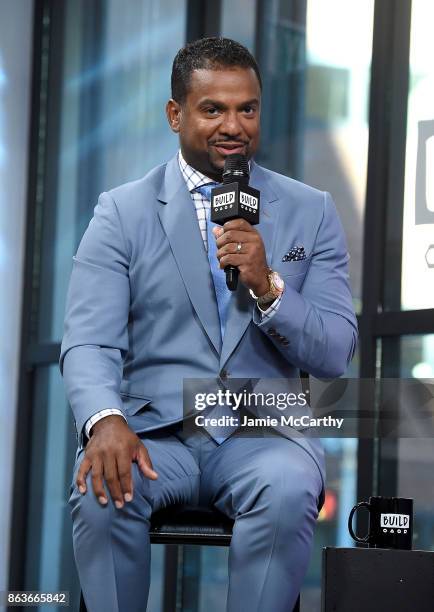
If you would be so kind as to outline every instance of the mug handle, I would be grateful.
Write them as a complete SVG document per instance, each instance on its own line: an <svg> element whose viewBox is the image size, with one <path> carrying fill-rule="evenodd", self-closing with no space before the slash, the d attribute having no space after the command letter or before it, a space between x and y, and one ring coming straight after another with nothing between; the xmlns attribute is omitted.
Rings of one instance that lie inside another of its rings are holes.
<svg viewBox="0 0 434 612"><path fill-rule="evenodd" d="M354 533L352 525L352 520L355 513L358 509L362 507L366 507L370 513L371 507L369 502L363 501L353 507L350 513L348 520L348 529L352 538L357 542L362 543L368 543L370 538L370 534L369 533L362 538L359 537Z"/></svg>

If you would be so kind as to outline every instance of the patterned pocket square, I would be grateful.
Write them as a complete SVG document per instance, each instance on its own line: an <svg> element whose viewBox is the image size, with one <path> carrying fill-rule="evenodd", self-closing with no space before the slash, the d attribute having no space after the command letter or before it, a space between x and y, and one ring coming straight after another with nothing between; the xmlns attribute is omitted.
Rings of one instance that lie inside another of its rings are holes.
<svg viewBox="0 0 434 612"><path fill-rule="evenodd" d="M306 254L303 246L295 246L290 249L282 259L282 262L298 261L307 259L306 258Z"/></svg>

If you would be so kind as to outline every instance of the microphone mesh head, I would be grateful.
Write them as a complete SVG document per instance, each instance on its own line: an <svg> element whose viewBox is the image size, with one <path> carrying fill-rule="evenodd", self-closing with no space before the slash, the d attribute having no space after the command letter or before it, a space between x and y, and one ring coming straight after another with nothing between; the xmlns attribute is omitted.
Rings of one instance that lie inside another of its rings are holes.
<svg viewBox="0 0 434 612"><path fill-rule="evenodd" d="M236 181L248 184L250 174L248 162L246 156L238 153L226 156L223 173L223 184L227 184Z"/></svg>

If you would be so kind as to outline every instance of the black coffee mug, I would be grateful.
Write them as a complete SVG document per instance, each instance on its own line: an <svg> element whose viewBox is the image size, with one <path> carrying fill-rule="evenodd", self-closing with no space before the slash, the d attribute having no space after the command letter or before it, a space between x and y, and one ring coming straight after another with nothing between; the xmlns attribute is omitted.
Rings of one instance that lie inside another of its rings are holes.
<svg viewBox="0 0 434 612"><path fill-rule="evenodd" d="M363 501L354 506L350 513L348 521L348 528L351 536L356 542L367 543L371 547L412 550L413 514L413 499L390 497L370 497L369 502ZM352 525L353 516L357 510L362 507L368 508L369 514L369 527L368 534L363 537L359 537L354 533Z"/></svg>

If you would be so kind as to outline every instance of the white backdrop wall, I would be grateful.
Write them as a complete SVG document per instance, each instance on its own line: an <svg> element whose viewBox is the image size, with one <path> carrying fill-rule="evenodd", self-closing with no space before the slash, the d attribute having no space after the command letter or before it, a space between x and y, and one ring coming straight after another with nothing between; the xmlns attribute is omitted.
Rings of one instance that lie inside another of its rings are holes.
<svg viewBox="0 0 434 612"><path fill-rule="evenodd" d="M13 476L12 472L17 394L24 246L27 184L28 142L30 109L33 0L0 0L0 489L2 496L0 511L0 591L7 588L9 536Z"/></svg>

